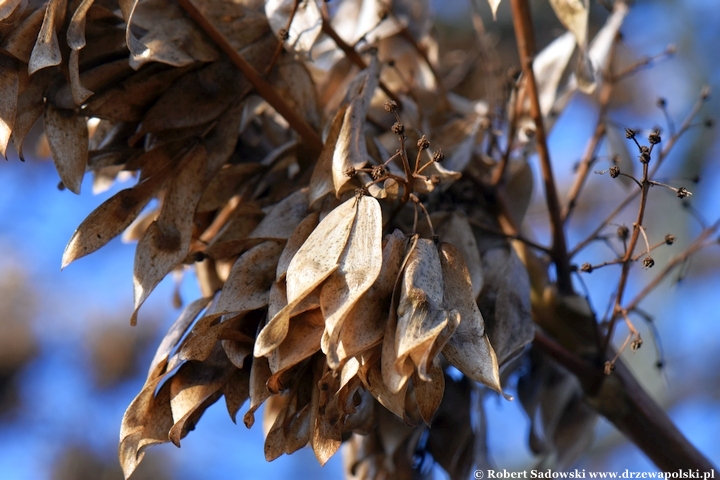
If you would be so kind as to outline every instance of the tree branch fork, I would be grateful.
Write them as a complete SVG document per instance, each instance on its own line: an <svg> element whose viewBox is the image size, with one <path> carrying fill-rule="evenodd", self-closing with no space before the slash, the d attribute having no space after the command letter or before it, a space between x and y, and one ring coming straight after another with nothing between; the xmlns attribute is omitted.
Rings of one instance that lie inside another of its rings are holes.
<svg viewBox="0 0 720 480"><path fill-rule="evenodd" d="M667 414L642 387L610 346L615 319L627 317L627 310L622 309L622 298L636 246L641 235L648 190L652 183L646 162L641 183L641 200L637 219L633 227L630 243L621 260L622 273L611 322L606 335L601 334L597 319L592 318L590 328L597 329L596 353L592 359L577 352L578 345L566 341L573 335L563 335L564 344L538 326L534 343L541 351L555 360L578 378L585 393L587 403L604 416L641 449L660 468L667 471L686 469L711 471L714 467L687 439L672 422ZM530 101L530 112L536 127L537 153L541 169L553 240L550 257L557 269L557 295L575 295L571 278L572 269L565 236L565 222L572 207L562 209L553 174L547 139L539 104L539 96L532 66L535 50L531 12L528 0L511 0L512 15L527 94ZM536 318L540 315L552 316L554 312L540 308L534 309L535 320L539 325L557 323L556 319ZM615 357L612 374L606 375L603 369L604 358ZM570 197L575 199L583 182L580 178ZM595 152L598 141L588 145L588 151ZM666 147L661 153L653 172L665 156ZM605 132L600 125L595 132L600 138ZM602 98L609 98L610 90L602 89ZM583 328L579 325L565 323L565 328ZM630 302L636 306L637 300Z"/></svg>

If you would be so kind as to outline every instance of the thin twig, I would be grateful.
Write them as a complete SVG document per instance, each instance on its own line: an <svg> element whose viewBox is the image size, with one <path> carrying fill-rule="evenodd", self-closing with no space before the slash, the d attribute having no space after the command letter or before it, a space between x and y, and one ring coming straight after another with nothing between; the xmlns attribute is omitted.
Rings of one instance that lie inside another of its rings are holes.
<svg viewBox="0 0 720 480"><path fill-rule="evenodd" d="M649 246L647 253L649 254L652 251L664 245L668 245L667 241L664 240L652 246ZM645 253L640 253L632 258L633 261L636 261L640 259Z"/></svg>
<svg viewBox="0 0 720 480"><path fill-rule="evenodd" d="M255 88L265 101L272 106L305 141L313 152L319 155L323 147L323 143L320 136L296 111L292 109L274 89L271 84L264 79L253 66L248 63L232 46L225 37L204 15L191 0L178 0L179 4L198 25L228 56L235 65Z"/></svg>
<svg viewBox="0 0 720 480"><path fill-rule="evenodd" d="M551 256L551 251L549 248L532 241L521 235L512 233L506 233L472 218L468 219L469 223L491 234L522 242L533 248L543 252Z"/></svg>
<svg viewBox="0 0 720 480"><path fill-rule="evenodd" d="M676 133L663 143L664 146L658 154L656 163L650 173L650 177L654 177L656 173L676 143L691 126L693 121L707 100L709 93L707 88L703 88L699 97Z"/></svg>
<svg viewBox="0 0 720 480"><path fill-rule="evenodd" d="M626 305L625 310L630 311L637 309L638 304L662 282L673 269L682 264L692 255L703 248L709 245L707 241L709 237L715 233L720 227L720 219L701 233L685 251L672 258L651 282L649 283Z"/></svg>
<svg viewBox="0 0 720 480"><path fill-rule="evenodd" d="M590 169L593 163L602 140L606 133L605 121L610 100L615 83L609 79L613 74L604 75L608 79L603 82L600 90L599 99L600 110L599 110L597 123L595 131L586 148L584 154L577 171L574 182L568 194L567 203L562 213L563 222L567 223L568 219L576 205L577 200L590 172ZM610 53L609 65L612 65L616 44L614 41Z"/></svg>
<svg viewBox="0 0 720 480"><path fill-rule="evenodd" d="M641 196L637 219L633 226L633 231L624 259L615 305L614 312L610 320L604 346L605 351L611 343L615 325L618 317L622 310L622 304L624 292L629 276L629 271L632 260L632 256L640 234L642 227L648 195L648 191L652 184L649 177L655 173L659 167L661 162L666 156L677 140L690 126L694 117L699 111L703 103L707 100L709 93L707 88L704 88L698 100L678 131L661 150L651 173L648 167L648 163L643 163L643 170ZM650 145L650 154L655 145ZM637 138L632 137L637 142ZM639 149L642 149L638 143Z"/></svg>
<svg viewBox="0 0 720 480"><path fill-rule="evenodd" d="M651 57L647 56L642 58L624 69L613 77L613 81L619 81L635 74L643 68L650 66L654 63L667 57L673 55L675 51L675 46L669 45L664 51Z"/></svg>
<svg viewBox="0 0 720 480"><path fill-rule="evenodd" d="M510 109L513 113L513 116L509 124L506 149L505 150L498 165L494 168L490 182L491 186L496 187L503 181L509 164L509 160L512 150L516 133L518 120L522 110L522 104L520 90L516 81L514 85L515 95L513 98L513 104Z"/></svg>
<svg viewBox="0 0 720 480"><path fill-rule="evenodd" d="M367 65L358 52L351 46L345 42L333 28L327 16L323 13L322 26L322 32L328 35L334 42L356 66L362 69L367 68ZM397 103L398 108L402 109L402 102L397 95L393 92L380 80L378 85L380 88L389 98Z"/></svg>
<svg viewBox="0 0 720 480"><path fill-rule="evenodd" d="M588 273L596 270L603 267L613 265L617 265L623 263L624 259L623 256L617 258L603 262L599 264L593 265L590 266ZM664 240L650 247L647 243L647 237L646 239L646 244L649 248L647 250L633 257L632 257L631 261L635 262L645 255L658 248L664 245L668 245L668 241Z"/></svg>
<svg viewBox="0 0 720 480"><path fill-rule="evenodd" d="M608 226L613 219L626 207L632 202L639 192L640 191L634 191L624 199L599 225L590 235L576 245L576 246L569 254L571 258L573 257L588 245L598 239L599 232Z"/></svg>
<svg viewBox="0 0 720 480"><path fill-rule="evenodd" d="M667 140L663 142L663 147L659 153L649 176L654 176L664 160L674 147L681 136L692 126L692 122L697 115L707 99L707 93L704 89L700 96L676 133ZM633 190L598 226L590 235L576 245L569 254L570 258L574 257L579 252L596 239L598 234L626 207L643 191L641 190Z"/></svg>
<svg viewBox="0 0 720 480"><path fill-rule="evenodd" d="M441 105L442 108L449 108L450 105L447 96L447 91L440 76L427 55L427 52L420 46L412 35L407 29L406 27L402 27L400 34L407 42L411 44L424 61L430 70L435 80L438 90L438 94L440 95ZM393 17L398 25L400 25L398 21Z"/></svg>
<svg viewBox="0 0 720 480"><path fill-rule="evenodd" d="M633 225L633 231L622 264L622 270L618 287L614 310L614 312L610 320L602 351L607 351L612 339L616 322L622 311L622 306L623 297L629 276L629 271L632 264L632 256L640 236L643 226L643 222L647 204L648 192L651 185L648 179L648 163L643 163L643 169L642 184L640 204L638 211L637 218Z"/></svg>
<svg viewBox="0 0 720 480"><path fill-rule="evenodd" d="M523 72L530 101L530 112L535 124L536 130L535 134L538 156L540 161L547 205L549 213L553 240L552 251L552 258L557 270L557 282L559 291L564 294L573 294L570 266L560 205L552 169L546 135L539 102L539 93L532 66L535 49L532 23L529 4L527 0L511 0L513 20Z"/></svg>
<svg viewBox="0 0 720 480"><path fill-rule="evenodd" d="M668 127L668 132L672 137L675 133L675 127L674 122L669 113L667 108L666 99L662 98L658 100L658 105L662 112L664 116Z"/></svg>
<svg viewBox="0 0 720 480"><path fill-rule="evenodd" d="M271 60L266 67L264 72L266 76L270 73L278 60L284 48L284 43L286 40L285 35L289 35L289 31L295 15L297 11L297 7L299 6L300 0L295 0L293 3L292 9L285 26L284 31L284 36L281 31L280 40Z"/></svg>
<svg viewBox="0 0 720 480"><path fill-rule="evenodd" d="M640 229L640 231L645 241L646 246L647 250L646 251L649 256L651 250L650 245L648 240L647 235L645 231L645 227L641 226Z"/></svg>
<svg viewBox="0 0 720 480"><path fill-rule="evenodd" d="M435 238L436 236L430 216L429 212L419 198L413 194L411 194L410 197L414 204L422 210L425 216L431 233L431 237ZM417 215L417 209L416 212Z"/></svg>

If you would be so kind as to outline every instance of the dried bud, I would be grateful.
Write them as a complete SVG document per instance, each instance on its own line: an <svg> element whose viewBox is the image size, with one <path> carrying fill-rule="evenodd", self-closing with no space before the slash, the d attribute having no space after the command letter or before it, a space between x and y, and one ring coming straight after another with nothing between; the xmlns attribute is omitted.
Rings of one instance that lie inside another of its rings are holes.
<svg viewBox="0 0 720 480"><path fill-rule="evenodd" d="M653 145L658 144L661 142L660 132L657 130L653 132L648 136L649 143Z"/></svg>
<svg viewBox="0 0 720 480"><path fill-rule="evenodd" d="M657 106L660 108L665 108L667 104L667 102L665 98L661 97L657 99Z"/></svg>
<svg viewBox="0 0 720 480"><path fill-rule="evenodd" d="M653 259L649 256L646 256L643 260L643 266L646 268L651 268L653 267L655 263Z"/></svg>
<svg viewBox="0 0 720 480"><path fill-rule="evenodd" d="M647 146L641 146L640 149L640 159L641 163L645 164L650 162L651 157L650 150Z"/></svg>
<svg viewBox="0 0 720 480"><path fill-rule="evenodd" d="M404 126L403 124L399 122L395 122L392 127L392 132L397 135L402 135L404 132Z"/></svg>
<svg viewBox="0 0 720 480"><path fill-rule="evenodd" d="M643 343L643 341L639 335L631 342L631 349L634 351L638 350L642 345Z"/></svg>
<svg viewBox="0 0 720 480"><path fill-rule="evenodd" d="M289 32L287 29L283 28L281 28L278 33L278 35L281 41L287 41L290 37Z"/></svg>
<svg viewBox="0 0 720 480"><path fill-rule="evenodd" d="M417 145L417 147L421 149L419 150L424 150L428 149L430 144L425 135L424 135L418 140Z"/></svg>
<svg viewBox="0 0 720 480"><path fill-rule="evenodd" d="M626 128L625 131L625 135L627 139L631 139L635 138L636 132L633 130L629 128Z"/></svg>
<svg viewBox="0 0 720 480"><path fill-rule="evenodd" d="M682 199L692 195L685 187L679 187L677 191L677 197Z"/></svg>
<svg viewBox="0 0 720 480"><path fill-rule="evenodd" d="M382 165L376 165L378 166L373 166L371 170L371 176L373 180L377 180L386 176L388 172L386 168Z"/></svg>
<svg viewBox="0 0 720 480"><path fill-rule="evenodd" d="M432 158L434 162L440 163L444 160L445 156L441 149L437 149L439 150L435 151Z"/></svg>
<svg viewBox="0 0 720 480"><path fill-rule="evenodd" d="M354 177L357 173L356 169L352 166L348 166L343 172L344 175L350 178Z"/></svg>
<svg viewBox="0 0 720 480"><path fill-rule="evenodd" d="M593 268L591 264L586 262L587 263L583 263L580 269L582 272L591 273L593 270Z"/></svg>
<svg viewBox="0 0 720 480"><path fill-rule="evenodd" d="M618 237L622 240L627 240L629 234L629 230L627 226L623 225L622 225L617 228L617 233Z"/></svg>
<svg viewBox="0 0 720 480"><path fill-rule="evenodd" d="M610 173L611 178L615 178L619 176L620 172L620 168L616 166L612 166L609 170L609 175Z"/></svg>
<svg viewBox="0 0 720 480"><path fill-rule="evenodd" d="M384 107L385 111L389 113L395 112L397 108L397 104L394 100L390 100L386 102L385 101Z"/></svg>
<svg viewBox="0 0 720 480"><path fill-rule="evenodd" d="M605 375L610 375L615 368L615 366L614 362L608 361L607 360L604 367L604 371Z"/></svg>
<svg viewBox="0 0 720 480"><path fill-rule="evenodd" d="M675 242L675 238L674 235L670 234L667 234L665 237L665 242L667 245L671 245Z"/></svg>

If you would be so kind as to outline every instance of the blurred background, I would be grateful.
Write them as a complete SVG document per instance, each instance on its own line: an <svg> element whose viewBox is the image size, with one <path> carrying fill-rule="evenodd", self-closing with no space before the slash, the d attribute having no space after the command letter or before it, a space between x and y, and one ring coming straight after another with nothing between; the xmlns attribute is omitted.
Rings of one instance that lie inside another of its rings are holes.
<svg viewBox="0 0 720 480"><path fill-rule="evenodd" d="M0 292L0 479L122 479L116 455L120 423L124 410L141 388L155 347L180 311L172 305L177 294L188 303L199 296L191 274L184 279L168 277L142 307L138 327L131 328L133 247L116 238L98 252L59 271L62 252L73 231L91 211L125 185L121 184L95 196L88 176L81 197L57 189L59 178L51 161L30 156L24 164L11 152L9 161L0 163ZM642 382L662 404L683 433L717 466L720 461L720 334L718 291L720 287L720 247L704 249L682 268L682 282L675 271L642 305L653 324L637 321L646 345L626 360ZM720 91L720 10L716 0L642 0L635 2L623 28L624 45L619 48L622 63L661 52L670 43L677 45L676 55L636 74L617 88L610 115L618 126L666 129L664 117L655 104L660 96L667 100L669 113L679 125L705 84ZM133 479L338 478L343 474L340 454L321 469L308 448L270 463L264 461L262 428L232 424L221 401L207 411L195 430L183 440L181 450L169 444L151 448ZM651 244L671 232L679 241L654 253L656 269L635 270L626 298L632 298L674 254L682 251L702 230L702 222L713 223L720 215L720 143L714 130L698 125L681 139L659 173L661 181L688 188L694 195L681 203L671 191L653 189L646 223ZM518 403L491 396L485 399L489 429L489 451L497 468L530 469L534 462L527 445L529 423ZM561 192L570 187L574 164L579 160L596 122L597 110L594 98L577 96L555 126L549 144ZM590 470L654 470L650 461L602 419L592 449L576 466ZM625 194L608 176L592 175L569 229L570 245L582 240ZM472 35L466 0L435 0L432 5L441 19L437 36L450 45L463 35ZM495 23L484 0L479 0L487 27L508 65L516 64L508 1L502 2ZM596 311L603 313L617 280L617 270L608 268L583 276ZM544 0L532 1L540 46L563 32ZM596 244L577 256L577 263L596 263L613 258L606 246ZM527 217L542 240L545 216L540 192ZM720 103L712 96L697 121L718 116ZM591 20L598 26L604 19L603 9L593 1ZM633 205L617 221L630 226L636 211ZM615 340L621 342L627 332L621 326Z"/></svg>

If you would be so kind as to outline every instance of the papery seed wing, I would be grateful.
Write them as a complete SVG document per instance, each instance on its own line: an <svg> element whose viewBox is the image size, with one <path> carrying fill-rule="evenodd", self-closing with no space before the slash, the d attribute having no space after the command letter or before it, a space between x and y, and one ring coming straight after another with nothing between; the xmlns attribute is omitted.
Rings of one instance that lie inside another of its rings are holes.
<svg viewBox="0 0 720 480"><path fill-rule="evenodd" d="M454 309L460 316L460 322L458 327L443 349L443 354L449 362L470 378L483 384L499 392L501 391L498 362L494 351L484 331L484 321L474 298L469 273L458 251L451 244L443 243L440 247L440 260L442 267L444 286L444 304L447 309Z"/></svg>
<svg viewBox="0 0 720 480"><path fill-rule="evenodd" d="M404 258L405 242L406 237L401 231L395 230L392 234L388 235L382 253L382 265L380 273L376 281L370 288L357 302L348 313L345 320L341 326L339 340L334 349L331 345L327 354L328 365L332 368L336 368L345 360L380 343L385 332L387 317L391 304L393 291Z"/></svg>
<svg viewBox="0 0 720 480"><path fill-rule="evenodd" d="M325 320L325 334L323 338L323 350L325 354L336 349L342 325L348 313L373 284L380 273L382 265L382 213L380 205L374 197L362 196L357 201L357 214L344 251L339 262L339 267L323 284L320 296L320 303Z"/></svg>
<svg viewBox="0 0 720 480"><path fill-rule="evenodd" d="M443 283L441 265L437 250L432 240L418 239L416 248L410 253L403 277L398 304L398 319L395 342L397 355L396 370L400 371L409 356L424 376L428 361L428 357L435 342L448 324L448 314L443 307Z"/></svg>
<svg viewBox="0 0 720 480"><path fill-rule="evenodd" d="M335 192L338 196L343 187L350 179L346 174L349 168L361 168L369 159L364 132L367 113L375 90L379 81L379 61L375 55L367 69L360 73L348 90L349 105L345 113L343 122L334 151L332 163L332 169Z"/></svg>
<svg viewBox="0 0 720 480"><path fill-rule="evenodd" d="M185 257L189 248L192 234L194 212L201 195L206 171L207 154L204 148L198 145L186 154L179 167L180 171L172 181L164 200L162 209L157 220L151 224L137 246L134 271L134 287L135 309L130 322L135 324L138 310L158 283Z"/></svg>
<svg viewBox="0 0 720 480"><path fill-rule="evenodd" d="M330 276L338 267L340 258L345 248L356 214L356 198L351 198L330 212L318 225L294 256L289 265L286 276L287 306L275 315L262 330L259 335L255 346L254 355L259 356L267 355L280 344L287 334L290 315L295 307L309 294Z"/></svg>

